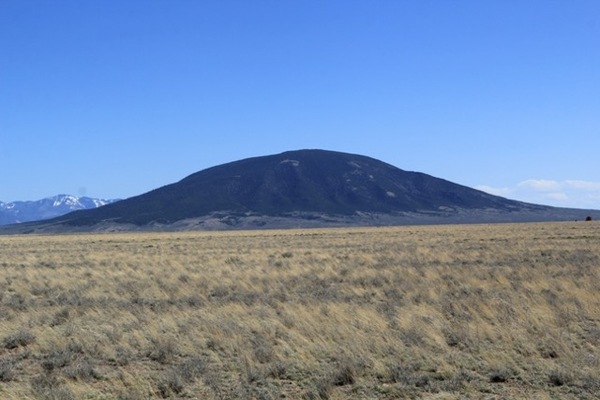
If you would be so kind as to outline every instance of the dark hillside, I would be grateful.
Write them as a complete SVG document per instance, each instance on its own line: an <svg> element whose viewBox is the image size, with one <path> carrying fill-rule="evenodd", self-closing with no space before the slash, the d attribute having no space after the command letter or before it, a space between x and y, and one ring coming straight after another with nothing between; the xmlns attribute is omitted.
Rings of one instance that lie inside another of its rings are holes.
<svg viewBox="0 0 600 400"><path fill-rule="evenodd" d="M218 211L243 214L249 212L265 215L279 216L294 212L313 212L340 215L350 215L359 212L389 213L435 211L454 208L469 209L495 209L507 211L533 207L526 204L494 196L421 173L404 171L389 164L364 156L321 150L300 150L273 155L246 159L209 168L193 174L178 182L129 199L94 210L76 212L55 220L74 225L90 225L104 220L141 225L153 222L170 223L183 219L197 217Z"/></svg>
<svg viewBox="0 0 600 400"><path fill-rule="evenodd" d="M365 156L322 150L302 150L245 159L209 168L193 174L177 182L140 195L95 209L78 211L51 220L1 227L0 233L45 233L134 230L195 230L354 226L366 226L465 223L557 221L582 220L589 216L600 220L600 211L559 208L525 203L495 196L422 173L405 171L384 162Z"/></svg>

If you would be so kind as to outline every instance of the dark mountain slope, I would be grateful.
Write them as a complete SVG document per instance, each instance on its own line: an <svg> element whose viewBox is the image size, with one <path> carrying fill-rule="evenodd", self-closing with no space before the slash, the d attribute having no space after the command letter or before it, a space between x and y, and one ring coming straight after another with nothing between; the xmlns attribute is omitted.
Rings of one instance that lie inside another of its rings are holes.
<svg viewBox="0 0 600 400"><path fill-rule="evenodd" d="M147 193L93 210L78 211L56 219L52 222L78 226L95 224L107 220L119 223L145 225L153 222L167 224L184 219L203 216L215 212L242 213L252 213L270 216L281 216L296 212L323 213L333 215L352 215L358 212L376 213L437 212L454 209L473 210L491 209L501 211L544 210L551 207L538 206L505 199L421 173L405 171L383 162L364 156L321 150L300 150L273 155L246 159L209 168L191 175L178 182Z"/></svg>

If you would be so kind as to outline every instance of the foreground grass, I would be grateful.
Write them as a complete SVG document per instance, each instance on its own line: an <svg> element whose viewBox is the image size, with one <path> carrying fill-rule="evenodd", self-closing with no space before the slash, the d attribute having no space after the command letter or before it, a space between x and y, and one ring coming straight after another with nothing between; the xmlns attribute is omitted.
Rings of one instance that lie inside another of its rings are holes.
<svg viewBox="0 0 600 400"><path fill-rule="evenodd" d="M0 237L0 399L145 399L178 398L226 399L241 398L365 399L420 398L595 398L600 390L600 224L572 223L209 233L121 234Z"/></svg>

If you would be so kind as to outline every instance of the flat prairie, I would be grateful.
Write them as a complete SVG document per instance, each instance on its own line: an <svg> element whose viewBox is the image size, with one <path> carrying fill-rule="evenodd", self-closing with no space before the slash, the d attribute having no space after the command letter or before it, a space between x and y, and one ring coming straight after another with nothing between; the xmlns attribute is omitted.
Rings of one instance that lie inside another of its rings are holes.
<svg viewBox="0 0 600 400"><path fill-rule="evenodd" d="M471 399L593 399L600 393L600 225L596 222L549 223L217 232L101 234L41 236L0 236L0 399L396 399L400 398Z"/></svg>

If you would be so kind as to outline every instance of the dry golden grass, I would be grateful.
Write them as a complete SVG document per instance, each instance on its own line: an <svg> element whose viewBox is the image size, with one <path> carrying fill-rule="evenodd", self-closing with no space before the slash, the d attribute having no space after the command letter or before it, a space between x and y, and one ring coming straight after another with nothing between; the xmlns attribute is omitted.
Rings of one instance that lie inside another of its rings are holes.
<svg viewBox="0 0 600 400"><path fill-rule="evenodd" d="M425 398L447 399L562 398L595 398L600 389L600 225L594 222L566 223L235 232L114 234L0 237L0 399L148 399L171 398L227 399L239 398L366 399Z"/></svg>

